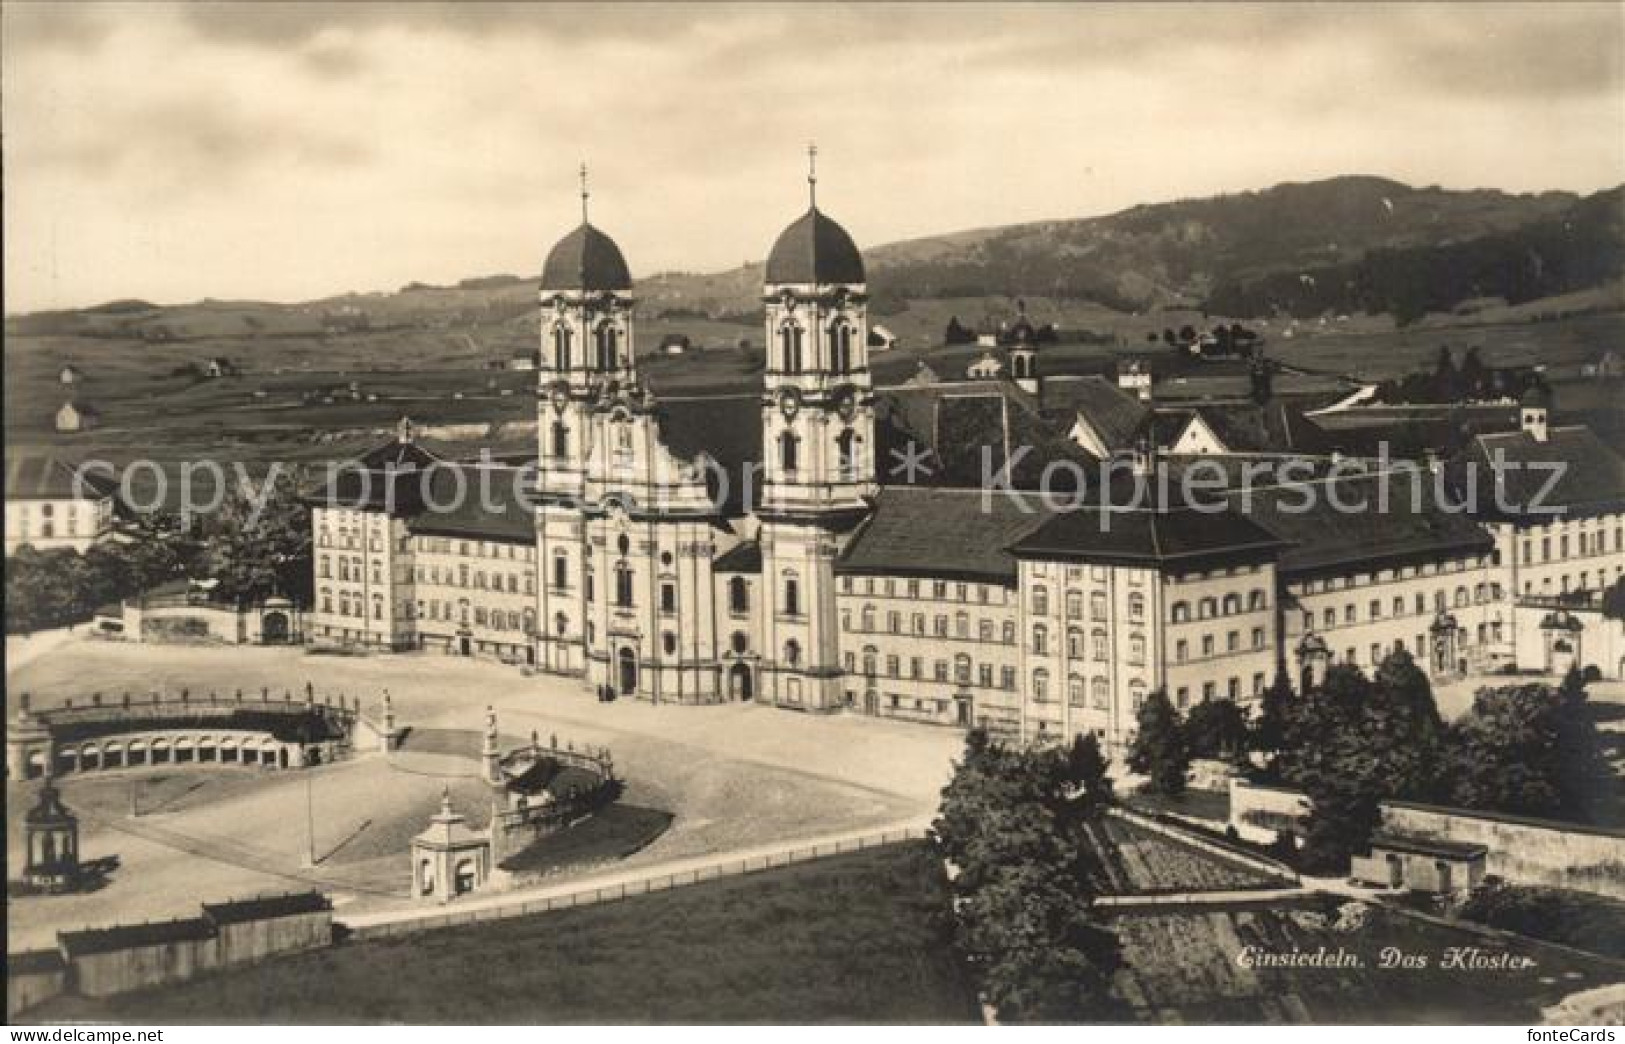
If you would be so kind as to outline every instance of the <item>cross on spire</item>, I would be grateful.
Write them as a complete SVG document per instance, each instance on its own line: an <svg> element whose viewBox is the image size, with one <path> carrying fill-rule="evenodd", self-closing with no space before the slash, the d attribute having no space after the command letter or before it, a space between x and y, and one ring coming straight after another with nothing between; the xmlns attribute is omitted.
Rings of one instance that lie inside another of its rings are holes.
<svg viewBox="0 0 1625 1044"><path fill-rule="evenodd" d="M809 164L808 173L809 195L811 206L816 210L816 163L817 147L815 143L809 143L807 149Z"/></svg>
<svg viewBox="0 0 1625 1044"><path fill-rule="evenodd" d="M590 194L588 188L588 168L584 161L580 166L579 173L583 224L588 223L588 202Z"/></svg>

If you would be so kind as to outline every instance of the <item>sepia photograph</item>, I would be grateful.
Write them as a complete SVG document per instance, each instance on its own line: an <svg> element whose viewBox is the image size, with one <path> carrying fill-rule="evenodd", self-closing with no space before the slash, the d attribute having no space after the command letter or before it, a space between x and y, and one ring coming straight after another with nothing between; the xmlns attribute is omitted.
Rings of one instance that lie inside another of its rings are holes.
<svg viewBox="0 0 1625 1044"><path fill-rule="evenodd" d="M1625 2L486 3L1 1L0 38L4 276L6 1012L13 1040L197 1042L250 1027L350 1027L366 1036L450 1026L791 1027L1087 1026L1111 1035L1271 1026L1512 1027L1507 1039L1611 1042L1625 1025Z"/></svg>

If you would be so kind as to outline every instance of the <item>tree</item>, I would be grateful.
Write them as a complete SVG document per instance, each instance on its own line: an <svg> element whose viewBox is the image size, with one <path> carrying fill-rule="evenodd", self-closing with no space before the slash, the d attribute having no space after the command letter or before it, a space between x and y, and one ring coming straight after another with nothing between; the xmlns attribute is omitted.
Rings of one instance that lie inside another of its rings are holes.
<svg viewBox="0 0 1625 1044"><path fill-rule="evenodd" d="M1470 711L1458 722L1454 736L1451 778L1453 803L1471 809L1537 816L1555 815L1561 811L1562 797L1557 783L1556 748L1558 696L1548 685L1534 683L1479 690Z"/></svg>
<svg viewBox="0 0 1625 1044"><path fill-rule="evenodd" d="M1470 711L1457 723L1450 762L1451 797L1454 803L1477 810L1589 820L1616 782L1606 761L1595 724L1587 708L1585 686L1577 672L1572 671L1558 690L1538 683L1479 690Z"/></svg>
<svg viewBox="0 0 1625 1044"><path fill-rule="evenodd" d="M1284 668L1278 668L1273 682L1262 694L1259 713L1252 725L1250 740L1250 749L1268 757L1272 767L1276 756L1283 748L1286 742L1288 721L1296 698Z"/></svg>
<svg viewBox="0 0 1625 1044"><path fill-rule="evenodd" d="M1236 761L1245 756L1248 736L1247 719L1245 712L1231 700L1207 699L1193 707L1187 716L1185 727L1190 755L1195 758L1215 759Z"/></svg>
<svg viewBox="0 0 1625 1044"><path fill-rule="evenodd" d="M1185 728L1164 690L1158 689L1147 698L1138 712L1136 732L1128 756L1130 770L1149 775L1151 789L1164 794L1175 795L1183 792L1190 763L1190 753Z"/></svg>
<svg viewBox="0 0 1625 1044"><path fill-rule="evenodd" d="M1444 731L1429 681L1405 648L1394 648L1379 665L1373 677L1372 696L1361 721L1369 743L1380 750L1381 772L1388 779L1389 796L1415 800L1429 800L1436 797L1444 742Z"/></svg>
<svg viewBox="0 0 1625 1044"><path fill-rule="evenodd" d="M1556 747L1557 784L1561 812L1571 817L1593 822L1599 810L1619 784L1608 762L1594 718L1588 709L1585 680L1577 667L1571 667L1558 691L1559 702L1555 743Z"/></svg>
<svg viewBox="0 0 1625 1044"><path fill-rule="evenodd" d="M1311 811L1304 852L1305 865L1313 870L1331 873L1344 871L1353 853L1364 848L1380 821L1380 801L1387 785L1382 779L1379 752L1362 740L1363 710L1372 700L1372 684L1353 665L1337 664L1330 667L1320 684L1309 690L1293 708L1280 761L1285 779L1305 792Z"/></svg>
<svg viewBox="0 0 1625 1044"><path fill-rule="evenodd" d="M957 943L978 976L983 994L1005 1022L1098 1020L1110 1013L1109 980L1118 959L1115 937L1094 923L1090 909L1100 871L1096 850L1089 840L1089 820L1106 780L1098 749L1085 742L1064 750L1052 747L1011 749L993 741L977 728L967 735L965 752L946 788L932 831L943 855L953 863Z"/></svg>
<svg viewBox="0 0 1625 1044"><path fill-rule="evenodd" d="M1113 784L1107 773L1108 763L1101 751L1096 737L1091 733L1076 735L1067 752L1066 778L1075 789L1074 805L1081 816L1088 820L1097 821L1103 817L1113 801Z"/></svg>
<svg viewBox="0 0 1625 1044"><path fill-rule="evenodd" d="M1619 620L1625 620L1625 575L1616 580L1604 593L1602 600L1602 612L1605 618Z"/></svg>
<svg viewBox="0 0 1625 1044"><path fill-rule="evenodd" d="M218 597L244 605L277 593L308 602L311 572L311 537L308 511L298 500L293 476L278 469L270 478L271 490L250 490L243 482L231 487L219 512L210 520L207 544L207 566L212 576L219 581ZM255 501L256 492L264 502Z"/></svg>

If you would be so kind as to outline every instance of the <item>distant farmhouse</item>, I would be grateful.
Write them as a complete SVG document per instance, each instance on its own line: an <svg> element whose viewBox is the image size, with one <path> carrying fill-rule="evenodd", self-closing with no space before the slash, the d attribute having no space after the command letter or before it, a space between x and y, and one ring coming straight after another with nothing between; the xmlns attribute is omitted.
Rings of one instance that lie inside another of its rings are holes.
<svg viewBox="0 0 1625 1044"><path fill-rule="evenodd" d="M883 325L876 324L870 328L868 336L868 344L871 352L881 352L893 350L898 346L899 340L896 334Z"/></svg>
<svg viewBox="0 0 1625 1044"><path fill-rule="evenodd" d="M662 355L674 356L686 354L692 347L691 340L687 335L679 333L668 333L662 338L658 350Z"/></svg>
<svg viewBox="0 0 1625 1044"><path fill-rule="evenodd" d="M75 433L92 429L98 425L101 416L94 408L86 404L68 401L55 414L55 427L58 432L67 433Z"/></svg>
<svg viewBox="0 0 1625 1044"><path fill-rule="evenodd" d="M73 385L79 383L83 378L82 372L71 364L63 366L59 373L59 382L63 385Z"/></svg>

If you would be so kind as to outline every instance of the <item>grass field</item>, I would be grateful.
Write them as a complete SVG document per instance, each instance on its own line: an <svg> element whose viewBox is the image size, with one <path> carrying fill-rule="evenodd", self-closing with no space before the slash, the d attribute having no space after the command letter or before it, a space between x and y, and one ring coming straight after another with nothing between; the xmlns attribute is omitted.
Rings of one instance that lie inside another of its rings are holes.
<svg viewBox="0 0 1625 1044"><path fill-rule="evenodd" d="M351 943L169 988L97 1002L66 997L30 1014L40 1021L384 1023L963 1023L977 1020L977 1005L948 941L947 900L941 867L925 844L885 848L588 908L373 942Z"/></svg>

